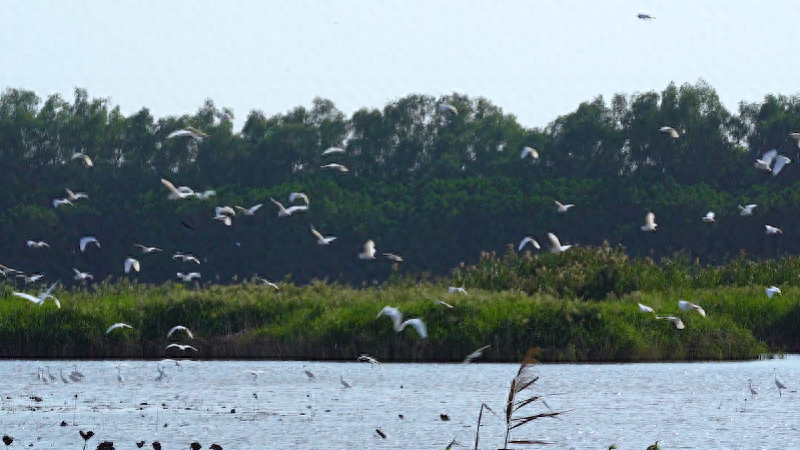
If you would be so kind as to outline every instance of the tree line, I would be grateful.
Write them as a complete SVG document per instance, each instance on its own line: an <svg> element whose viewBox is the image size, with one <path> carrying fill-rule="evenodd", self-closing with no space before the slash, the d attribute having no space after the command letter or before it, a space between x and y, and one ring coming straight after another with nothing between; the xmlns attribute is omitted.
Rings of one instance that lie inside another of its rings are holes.
<svg viewBox="0 0 800 450"><path fill-rule="evenodd" d="M484 250L501 252L530 234L546 247L547 233L552 231L566 244L624 246L628 254L656 259L685 251L703 263L717 264L745 255L751 258L771 258L800 253L798 201L800 170L791 163L776 177L752 167L756 158L772 148L798 162L798 145L788 134L800 130L800 96L768 95L762 102L742 103L734 114L726 109L711 86L701 80L695 84L669 85L663 90L593 99L542 128L527 128L487 99L454 94L440 97L411 95L388 103L383 109L360 109L347 118L330 100L315 98L310 108L300 107L270 117L252 110L238 133L218 113L233 114L209 100L192 116L154 118L146 108L126 116L109 99L95 98L78 88L70 101L54 95L43 100L31 91L8 88L0 98L0 263L31 273L42 273L50 280L72 280L72 267L92 272L96 279L123 275L123 260L130 255L141 260L142 272L128 277L156 283L174 279L177 271L199 270L205 281L226 283L256 275L302 283L317 279L356 285L447 276L462 263L476 263ZM287 205L289 192L305 192L310 198L309 212L278 218L270 196ZM161 178L199 190L214 189L217 195L209 199L168 200ZM236 216L230 228L212 219L215 205L249 206L265 204L253 217ZM209 134L201 141L188 138L166 138L171 132L190 126ZM89 195L70 206L53 207L51 200L66 197L66 188ZM368 238L376 242L378 261L360 261L356 256ZM655 212L659 231L651 234L639 231L647 211ZM194 267L170 258L177 251L196 254L202 263ZM80 252L77 241L88 234L97 237L102 247ZM311 225L324 234L338 237L330 246L318 246L310 231ZM740 217L736 204L758 203L754 216ZM165 253L142 255L135 243L162 247ZM567 214L557 214L553 200L577 204ZM520 152L525 145L537 149L541 157L520 159ZM662 126L671 126L681 134L677 140L658 132ZM45 240L51 248L28 249L26 240ZM92 157L92 168L71 157L78 151ZM765 223L782 228L784 235L766 236ZM348 173L321 168L332 161L348 167ZM702 223L700 217L712 209L717 215L715 224ZM403 263L379 258L384 251L402 255ZM323 155L325 148L345 148L345 154ZM438 108L443 102L453 105L458 113Z"/></svg>

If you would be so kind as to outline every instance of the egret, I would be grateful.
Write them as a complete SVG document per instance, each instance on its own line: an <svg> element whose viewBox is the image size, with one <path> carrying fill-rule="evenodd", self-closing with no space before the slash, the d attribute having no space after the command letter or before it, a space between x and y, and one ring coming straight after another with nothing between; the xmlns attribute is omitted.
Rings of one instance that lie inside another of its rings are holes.
<svg viewBox="0 0 800 450"><path fill-rule="evenodd" d="M349 169L343 165L336 163L331 163L321 166L322 169L334 169L339 171L343 173L349 171Z"/></svg>
<svg viewBox="0 0 800 450"><path fill-rule="evenodd" d="M453 306L447 303L436 299L432 299L434 302L434 304L439 305L452 309L454 308Z"/></svg>
<svg viewBox="0 0 800 450"><path fill-rule="evenodd" d="M562 214L567 212L570 208L574 207L574 204L563 204L556 200L554 202L557 207L557 211Z"/></svg>
<svg viewBox="0 0 800 450"><path fill-rule="evenodd" d="M772 168L772 172L773 176L777 176L786 164L791 163L791 159L783 155L778 155L775 160L775 163Z"/></svg>
<svg viewBox="0 0 800 450"><path fill-rule="evenodd" d="M124 384L125 381L123 376L121 373L121 369L118 365L117 368L118 374L117 376L118 382L120 385Z"/></svg>
<svg viewBox="0 0 800 450"><path fill-rule="evenodd" d="M456 115L458 115L458 111L456 107L450 104L446 103L441 103L438 105L440 112L445 112L449 111Z"/></svg>
<svg viewBox="0 0 800 450"><path fill-rule="evenodd" d="M40 274L36 274L28 276L23 274L19 274L15 277L23 278L26 285L32 283L34 283L38 281L44 277L44 275Z"/></svg>
<svg viewBox="0 0 800 450"><path fill-rule="evenodd" d="M748 380L749 382L749 389L751 394L751 398L754 398L758 393L757 391L752 388L752 380Z"/></svg>
<svg viewBox="0 0 800 450"><path fill-rule="evenodd" d="M771 286L765 289L768 298L772 298L775 294L781 295L782 293L780 289L775 286Z"/></svg>
<svg viewBox="0 0 800 450"><path fill-rule="evenodd" d="M776 227L768 225L765 225L766 235L771 235L782 234L782 230Z"/></svg>
<svg viewBox="0 0 800 450"><path fill-rule="evenodd" d="M656 319L668 321L674 325L676 329L681 330L685 328L684 324L680 318L672 316L656 316Z"/></svg>
<svg viewBox="0 0 800 450"><path fill-rule="evenodd" d="M522 149L521 153L520 158L523 159L527 156L529 156L533 159L535 159L539 158L539 154L537 150L531 147L526 146Z"/></svg>
<svg viewBox="0 0 800 450"><path fill-rule="evenodd" d="M536 240L531 237L525 236L521 241L518 247L518 251L520 251L529 243L537 250L541 249L540 245Z"/></svg>
<svg viewBox="0 0 800 450"><path fill-rule="evenodd" d="M173 255L172 259L180 259L184 262L193 262L199 265L200 263L199 259L196 257L190 254L184 254L180 252L177 252L177 253Z"/></svg>
<svg viewBox="0 0 800 450"><path fill-rule="evenodd" d="M230 216L222 214L214 215L212 219L221 221L223 223L227 226L231 226L232 224L232 220Z"/></svg>
<svg viewBox="0 0 800 450"><path fill-rule="evenodd" d="M364 245L364 251L357 256L361 259L375 259L375 255L376 251L374 241L368 240Z"/></svg>
<svg viewBox="0 0 800 450"><path fill-rule="evenodd" d="M397 332L401 331L410 325L414 328L422 339L426 339L428 334L427 331L427 327L425 323L419 318L412 318L414 319L409 319L403 322Z"/></svg>
<svg viewBox="0 0 800 450"><path fill-rule="evenodd" d="M800 133L794 132L790 133L789 132L789 136L795 140L799 148L800 146Z"/></svg>
<svg viewBox="0 0 800 450"><path fill-rule="evenodd" d="M270 201L278 207L278 217L282 217L291 216L294 212L301 211L308 211L308 205L295 205L288 208L285 208L281 203L277 201L270 197Z"/></svg>
<svg viewBox="0 0 800 450"><path fill-rule="evenodd" d="M293 202L298 199L300 199L304 201L307 206L309 204L309 200L308 196L304 193L296 192L291 192L289 196L289 202Z"/></svg>
<svg viewBox="0 0 800 450"><path fill-rule="evenodd" d="M198 272L192 272L185 274L181 272L179 272L175 275L180 279L185 282L189 282L194 279L197 278L201 278L201 274Z"/></svg>
<svg viewBox="0 0 800 450"><path fill-rule="evenodd" d="M170 337L177 331L184 331L190 339L193 339L193 335L191 331L186 327L181 325L179 325L172 327L169 331L166 337Z"/></svg>
<svg viewBox="0 0 800 450"><path fill-rule="evenodd" d="M319 233L312 225L310 229L312 234L317 240L318 245L328 245L333 241L337 239L335 236L324 236L320 233Z"/></svg>
<svg viewBox="0 0 800 450"><path fill-rule="evenodd" d="M640 312L649 313L655 313L654 309L648 306L638 303L639 308Z"/></svg>
<svg viewBox="0 0 800 450"><path fill-rule="evenodd" d="M249 208L241 207L243 206L236 205L236 209L240 210L244 215L249 216L254 216L256 211L262 207L263 205L264 204L260 203Z"/></svg>
<svg viewBox="0 0 800 450"><path fill-rule="evenodd" d="M370 356L365 354L363 354L358 357L357 361L362 362L367 362L373 365L378 365L380 364L378 360L373 357Z"/></svg>
<svg viewBox="0 0 800 450"><path fill-rule="evenodd" d="M26 299L38 305L42 305L44 301L44 300L45 299L40 296L33 296L33 295L21 292L12 292L12 295L22 298Z"/></svg>
<svg viewBox="0 0 800 450"><path fill-rule="evenodd" d="M89 279L93 279L93 275L87 272L82 272L75 268L73 268L73 270L75 274L74 280L79 281L84 281Z"/></svg>
<svg viewBox="0 0 800 450"><path fill-rule="evenodd" d="M560 241L556 235L552 233L548 233L548 238L551 244L551 252L557 254L565 251L572 247L572 245L561 245Z"/></svg>
<svg viewBox="0 0 800 450"><path fill-rule="evenodd" d="M200 192L196 192L194 193L195 197L202 201L208 200L211 197L216 195L216 191L212 190L205 190L207 191Z"/></svg>
<svg viewBox="0 0 800 450"><path fill-rule="evenodd" d="M194 347L190 345L185 345L174 343L165 347L165 351L166 350L170 348L177 348L182 351L186 351L188 349L195 350L193 351L198 352L198 350Z"/></svg>
<svg viewBox="0 0 800 450"><path fill-rule="evenodd" d="M80 152L76 153L74 153L71 158L72 159L81 159L83 163L84 163L86 167L92 167L93 163L90 157L84 153Z"/></svg>
<svg viewBox="0 0 800 450"><path fill-rule="evenodd" d="M478 349L471 353L463 360L463 364L468 364L478 357L482 356L483 351L491 347L490 346L489 344Z"/></svg>
<svg viewBox="0 0 800 450"><path fill-rule="evenodd" d="M645 220L645 224L641 228L642 231L651 232L655 232L658 225L655 221L655 217L654 213L650 212L646 215Z"/></svg>
<svg viewBox="0 0 800 450"><path fill-rule="evenodd" d="M338 147L330 147L328 148L322 152L322 155L327 155L334 154L345 153L345 149Z"/></svg>
<svg viewBox="0 0 800 450"><path fill-rule="evenodd" d="M650 15L642 13L638 13L640 14L637 14L637 18L644 20L649 20L656 19L656 18Z"/></svg>
<svg viewBox="0 0 800 450"><path fill-rule="evenodd" d="M713 211L709 211L702 217L702 221L707 223L711 223L715 222L715 214Z"/></svg>
<svg viewBox="0 0 800 450"><path fill-rule="evenodd" d="M171 182L167 180L162 178L160 181L169 191L168 199L173 200L180 199L184 199L192 196L196 196L193 190L185 186L181 186L180 188L176 188Z"/></svg>
<svg viewBox="0 0 800 450"><path fill-rule="evenodd" d="M386 258L396 262L402 262L403 258L399 255L392 253L383 253L382 255Z"/></svg>
<svg viewBox="0 0 800 450"><path fill-rule="evenodd" d="M791 163L791 159L790 159L784 155L778 155L777 149L772 149L772 150L765 152L760 159L757 159L754 165L757 169L771 172L776 177L786 164Z"/></svg>
<svg viewBox="0 0 800 450"><path fill-rule="evenodd" d="M781 394L781 390L783 389L787 389L786 386L777 379L777 369L775 368L774 367L775 383L779 391L779 396L783 396Z"/></svg>
<svg viewBox="0 0 800 450"><path fill-rule="evenodd" d="M679 138L679 133L673 128L668 126L664 126L659 129L660 132L666 134L670 134L668 135L672 138Z"/></svg>
<svg viewBox="0 0 800 450"><path fill-rule="evenodd" d="M167 140L176 137L190 137L196 140L200 141L204 138L209 136L209 135L195 128L191 127L187 127L187 128L174 131L167 135Z"/></svg>
<svg viewBox="0 0 800 450"><path fill-rule="evenodd" d="M39 249L45 247L50 247L50 245L44 241L38 241L28 240L26 244L29 248L34 248Z"/></svg>
<svg viewBox="0 0 800 450"><path fill-rule="evenodd" d="M351 385L343 379L343 378L340 374L340 382L344 388L351 388Z"/></svg>
<svg viewBox="0 0 800 450"><path fill-rule="evenodd" d="M275 289L275 290L279 290L279 286L276 284L264 278L256 277L256 280L262 283Z"/></svg>
<svg viewBox="0 0 800 450"><path fill-rule="evenodd" d="M424 340L427 336L427 328L425 324L421 319L417 318L402 321L403 315L397 308L386 306L381 311L376 317L377 318L383 315L388 316L392 321L394 330L398 333L410 325L414 328Z"/></svg>
<svg viewBox="0 0 800 450"><path fill-rule="evenodd" d="M684 300L679 300L679 308L684 311L691 311L693 310L698 312L701 316L706 317L706 313L703 308L697 305Z"/></svg>
<svg viewBox="0 0 800 450"><path fill-rule="evenodd" d="M159 374L154 380L156 381L160 381L167 376L164 368L161 367L160 364L157 363L157 370Z"/></svg>
<svg viewBox="0 0 800 450"><path fill-rule="evenodd" d="M129 273L132 269L139 273L140 269L140 265L139 261L131 257L128 257L124 262L124 267L125 273Z"/></svg>
<svg viewBox="0 0 800 450"><path fill-rule="evenodd" d="M73 205L72 202L67 199L53 199L52 203L55 209L62 205Z"/></svg>
<svg viewBox="0 0 800 450"><path fill-rule="evenodd" d="M98 248L100 248L100 244L98 240L93 236L88 236L81 238L79 242L79 245L81 252L84 252L89 244L91 243L95 244Z"/></svg>
<svg viewBox="0 0 800 450"><path fill-rule="evenodd" d="M743 205L738 205L740 216L749 216L753 215L753 211L757 206L757 204L747 204L749 205L741 206Z"/></svg>
<svg viewBox="0 0 800 450"><path fill-rule="evenodd" d="M76 201L80 199L89 199L88 194L82 192L78 192L76 193L67 188L65 188L67 195L68 200L72 201Z"/></svg>
<svg viewBox="0 0 800 450"><path fill-rule="evenodd" d="M116 323L112 325L107 329L106 334L108 334L112 331L116 330L117 329L122 329L126 328L133 329L133 327L127 324L123 323Z"/></svg>
<svg viewBox="0 0 800 450"><path fill-rule="evenodd" d="M461 293L466 295L467 293L464 287L448 287L448 293L450 294Z"/></svg>
<svg viewBox="0 0 800 450"><path fill-rule="evenodd" d="M140 244L135 244L133 245L142 249L142 253L147 254L153 253L156 252L162 252L162 249L155 247L150 247Z"/></svg>

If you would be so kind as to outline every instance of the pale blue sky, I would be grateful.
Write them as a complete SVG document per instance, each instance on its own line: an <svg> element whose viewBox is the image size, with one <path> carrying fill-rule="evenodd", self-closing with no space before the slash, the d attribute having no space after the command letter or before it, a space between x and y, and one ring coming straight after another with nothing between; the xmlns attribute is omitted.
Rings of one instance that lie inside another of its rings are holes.
<svg viewBox="0 0 800 450"><path fill-rule="evenodd" d="M156 117L194 113L208 97L219 107L233 108L238 128L250 110L259 109L269 115L310 103L315 96L330 98L347 115L362 107L383 107L386 103L412 93L442 95L454 92L486 97L527 126L543 126L595 96L663 89L671 80L679 84L704 78L716 89L726 107L735 111L740 100L759 101L768 93L796 94L800 77L798 3L790 1L532 1L411 0L275 1L148 1L5 1L0 29L0 88L28 88L43 97L57 92L71 100L74 87L85 87L93 97L108 97L128 115L147 106ZM635 17L643 11L658 19L645 22Z"/></svg>

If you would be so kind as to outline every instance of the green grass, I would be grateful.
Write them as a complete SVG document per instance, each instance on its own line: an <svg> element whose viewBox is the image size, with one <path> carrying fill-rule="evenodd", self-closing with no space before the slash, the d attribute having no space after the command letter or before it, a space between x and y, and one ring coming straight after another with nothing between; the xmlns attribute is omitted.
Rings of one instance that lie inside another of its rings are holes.
<svg viewBox="0 0 800 450"><path fill-rule="evenodd" d="M40 358L157 358L179 354L165 352L167 331L174 325L183 324L195 332L194 346L200 349L199 358L354 359L366 352L383 361L460 361L477 347L492 345L482 360L495 361L520 361L530 347L539 347L541 361L632 361L749 359L767 351L799 351L800 288L786 288L783 295L768 299L761 287L732 287L717 289L679 288L664 292L632 292L616 298L590 300L516 291L490 291L468 287L468 295L446 295L446 284L400 284L358 289L319 282L300 287L282 283L280 291L250 283L189 289L177 284L154 286L123 283L101 283L89 289L57 292L63 307L58 309L49 301L40 307L11 295L9 286L0 288L0 356ZM386 305L398 307L408 318L421 317L428 325L429 337L423 341L412 328L396 334L388 318L375 316ZM682 316L687 329L681 330L638 311L637 301L651 306L661 314ZM708 318L678 310L677 299L686 299L705 307ZM105 329L116 322L130 323L136 330L118 330L106 336ZM425 297L441 299L453 305L453 310L437 305Z"/></svg>

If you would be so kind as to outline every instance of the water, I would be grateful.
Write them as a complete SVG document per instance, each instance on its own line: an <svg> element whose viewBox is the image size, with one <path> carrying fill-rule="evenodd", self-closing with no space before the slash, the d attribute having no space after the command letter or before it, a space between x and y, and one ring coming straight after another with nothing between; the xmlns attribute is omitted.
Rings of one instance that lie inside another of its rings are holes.
<svg viewBox="0 0 800 450"><path fill-rule="evenodd" d="M270 362L200 362L183 364L183 370L168 362L166 380L156 381L156 362L126 361L74 362L85 376L81 383L63 384L58 369L66 376L72 369L73 361L0 361L0 431L15 437L15 448L81 448L84 444L77 430L93 430L95 434L87 448L95 448L103 439L115 442L116 448L135 448L133 442L159 440L165 450L189 448L189 443L199 441L205 449L215 442L227 450L276 448L311 449L377 449L444 448L454 437L468 448L474 447L476 419L482 402L501 415L511 379L519 367L515 364L384 364L374 367L365 363ZM540 419L518 429L512 436L556 442L545 448L604 449L615 443L622 449L643 449L659 439L661 448L768 449L800 448L800 393L800 357L792 356L785 359L748 362L579 365L539 365L535 369L540 378L532 392L541 393L554 411L569 411L557 419ZM503 426L499 419L486 412L481 430L481 449L502 448ZM36 379L37 368L48 365L58 380L47 385ZM779 398L772 369L789 389ZM119 385L115 366L121 363L125 384ZM751 400L747 379L760 394ZM316 379L308 381L304 369L314 372ZM547 411L539 405L530 408L531 413ZM247 370L264 371L254 378ZM353 387L343 388L340 376ZM447 414L451 420L442 422L440 414ZM375 430L380 429L387 437L383 440ZM39 403L29 396L42 397Z"/></svg>

